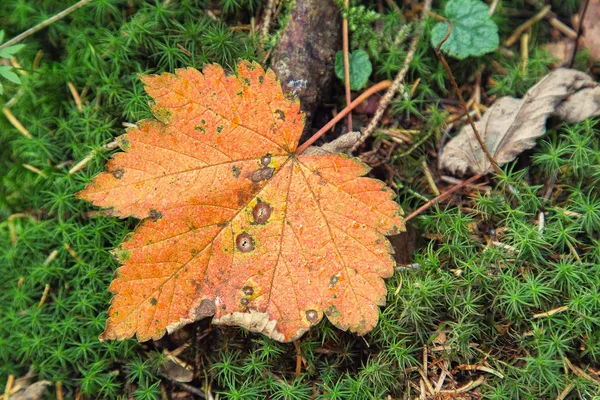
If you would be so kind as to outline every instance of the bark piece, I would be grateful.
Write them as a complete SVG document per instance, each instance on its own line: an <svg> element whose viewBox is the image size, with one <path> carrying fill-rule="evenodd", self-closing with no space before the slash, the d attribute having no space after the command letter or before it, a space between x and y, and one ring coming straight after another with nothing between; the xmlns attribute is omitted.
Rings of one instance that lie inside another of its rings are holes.
<svg viewBox="0 0 600 400"><path fill-rule="evenodd" d="M335 52L340 48L341 14L339 9L333 0L296 0L291 12L288 24L273 52L272 67L280 80L284 91L288 91L297 95L301 103L301 110L306 113L306 121L302 140L307 138L310 132L312 118L317 105L327 96L330 91L334 74Z"/></svg>

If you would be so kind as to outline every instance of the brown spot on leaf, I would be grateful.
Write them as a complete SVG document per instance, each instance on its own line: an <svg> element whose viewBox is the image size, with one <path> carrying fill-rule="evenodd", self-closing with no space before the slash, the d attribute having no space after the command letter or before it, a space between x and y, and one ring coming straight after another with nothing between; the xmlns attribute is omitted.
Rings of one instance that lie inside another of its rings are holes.
<svg viewBox="0 0 600 400"><path fill-rule="evenodd" d="M259 76L258 78L258 82L261 84L265 83L264 82L264 76Z"/></svg>
<svg viewBox="0 0 600 400"><path fill-rule="evenodd" d="M339 274L335 274L330 277L330 287L334 287L339 281Z"/></svg>
<svg viewBox="0 0 600 400"><path fill-rule="evenodd" d="M153 297L150 299L150 303L153 307L154 306L157 304L157 299Z"/></svg>
<svg viewBox="0 0 600 400"><path fill-rule="evenodd" d="M270 154L266 154L266 155L261 157L260 161L262 166L264 167L268 167L271 161L271 156Z"/></svg>
<svg viewBox="0 0 600 400"><path fill-rule="evenodd" d="M241 253L246 253L252 251L254 248L254 241L251 235L246 232L242 232L244 233L239 234L236 239L236 246Z"/></svg>
<svg viewBox="0 0 600 400"><path fill-rule="evenodd" d="M156 118L157 119L162 122L167 123L171 121L172 115L171 111L165 108L154 108L153 112Z"/></svg>
<svg viewBox="0 0 600 400"><path fill-rule="evenodd" d="M149 214L149 218L154 222L156 222L163 217L162 213L156 210L151 210Z"/></svg>
<svg viewBox="0 0 600 400"><path fill-rule="evenodd" d="M239 167L234 165L231 169L233 177L236 178L238 178L240 176L241 170Z"/></svg>
<svg viewBox="0 0 600 400"><path fill-rule="evenodd" d="M254 293L254 289L250 286L246 286L242 287L242 290L245 295L250 296Z"/></svg>
<svg viewBox="0 0 600 400"><path fill-rule="evenodd" d="M227 226L228 224L228 222L226 221L221 221L223 222L219 222L217 225L218 227L223 228Z"/></svg>
<svg viewBox="0 0 600 400"><path fill-rule="evenodd" d="M113 171L112 174L116 179L120 179L122 178L124 174L124 170L120 168Z"/></svg>
<svg viewBox="0 0 600 400"><path fill-rule="evenodd" d="M252 211L253 218L256 224L265 224L270 217L272 212L272 208L269 204L265 202L259 201L255 206Z"/></svg>
<svg viewBox="0 0 600 400"><path fill-rule="evenodd" d="M278 109L276 110L275 111L275 112L278 116L279 119L283 121L285 121L286 117L284 112L282 110Z"/></svg>
<svg viewBox="0 0 600 400"><path fill-rule="evenodd" d="M252 181L257 182L258 182L270 179L273 175L274 171L274 168L271 168L265 167L254 171L254 172L251 177Z"/></svg>
<svg viewBox="0 0 600 400"><path fill-rule="evenodd" d="M124 151L128 150L131 146L130 142L126 137L126 135L123 135L116 138L116 141L120 149L121 149Z"/></svg>
<svg viewBox="0 0 600 400"><path fill-rule="evenodd" d="M240 302L243 306L247 306L249 303L250 302L249 299L245 298L241 298Z"/></svg>
<svg viewBox="0 0 600 400"><path fill-rule="evenodd" d="M214 315L216 311L216 306L214 302L208 299L203 299L198 307L194 310L193 315L194 319L197 320L210 316Z"/></svg>
<svg viewBox="0 0 600 400"><path fill-rule="evenodd" d="M218 125L216 129L217 133L219 134L223 131L224 127L223 125Z"/></svg>
<svg viewBox="0 0 600 400"><path fill-rule="evenodd" d="M337 317L341 314L335 305L331 305L325 310L325 314L329 317Z"/></svg>
<svg viewBox="0 0 600 400"><path fill-rule="evenodd" d="M307 319L311 324L315 324L318 320L318 314L316 310L315 310L310 309L306 311L306 317Z"/></svg>
<svg viewBox="0 0 600 400"><path fill-rule="evenodd" d="M238 200L237 202L238 206L241 206L245 204L253 197L252 194L245 191L241 189L240 189L236 192Z"/></svg>

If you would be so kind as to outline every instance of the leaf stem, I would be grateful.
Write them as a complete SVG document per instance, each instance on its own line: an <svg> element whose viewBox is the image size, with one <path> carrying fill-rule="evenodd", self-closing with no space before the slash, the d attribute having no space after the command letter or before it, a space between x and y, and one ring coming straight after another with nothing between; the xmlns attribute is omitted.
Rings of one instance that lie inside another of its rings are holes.
<svg viewBox="0 0 600 400"><path fill-rule="evenodd" d="M303 152L319 138L335 125L339 121L347 115L352 109L375 93L388 88L393 84L390 80L385 80L369 88L360 95L342 110L324 126L296 150L296 154L300 155Z"/></svg>

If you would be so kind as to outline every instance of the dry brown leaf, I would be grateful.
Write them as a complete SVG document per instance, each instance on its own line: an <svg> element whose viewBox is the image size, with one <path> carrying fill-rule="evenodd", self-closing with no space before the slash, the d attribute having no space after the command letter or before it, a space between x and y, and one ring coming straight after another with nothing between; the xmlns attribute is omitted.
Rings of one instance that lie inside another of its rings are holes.
<svg viewBox="0 0 600 400"><path fill-rule="evenodd" d="M523 99L504 97L495 102L476 125L489 152L500 166L515 159L520 153L535 146L537 138L545 133L545 124L548 117L556 116L567 122L577 122L592 116L600 115L600 86L588 75L580 71L560 68L550 73L528 91ZM442 167L454 173L464 174L467 170L476 173L489 173L492 169L470 125L466 125L461 130L460 134L451 140L444 148L440 161Z"/></svg>
<svg viewBox="0 0 600 400"><path fill-rule="evenodd" d="M50 381L44 380L31 383L36 375L31 369L26 375L16 380L10 391L8 398L10 400L37 400L41 398L49 385L51 385Z"/></svg>

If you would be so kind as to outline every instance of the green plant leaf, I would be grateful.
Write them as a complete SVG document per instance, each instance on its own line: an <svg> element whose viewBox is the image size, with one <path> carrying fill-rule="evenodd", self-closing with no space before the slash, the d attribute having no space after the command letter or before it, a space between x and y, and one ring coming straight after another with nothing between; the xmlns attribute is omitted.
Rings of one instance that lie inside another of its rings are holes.
<svg viewBox="0 0 600 400"><path fill-rule="evenodd" d="M1 50L0 51L0 57L9 59L10 58L24 47L26 46L22 44L17 44L19 45L14 45Z"/></svg>
<svg viewBox="0 0 600 400"><path fill-rule="evenodd" d="M17 74L11 71L12 67L8 66L1 66L0 69L0 76L2 76L8 80L17 84L20 84L21 82Z"/></svg>
<svg viewBox="0 0 600 400"><path fill-rule="evenodd" d="M351 90L360 90L365 86L372 72L372 65L367 52L363 50L358 50L349 54L350 84ZM343 54L341 50L336 53L335 68L336 75L344 82L344 69Z"/></svg>
<svg viewBox="0 0 600 400"><path fill-rule="evenodd" d="M463 59L470 56L479 56L494 51L499 45L498 27L492 20L489 14L489 7L480 0L450 0L446 5L444 12L444 16L452 22L452 31L447 41L442 45L441 49L446 53L458 59ZM433 27L431 42L433 47L436 47L443 39L448 32L449 22L441 22Z"/></svg>

